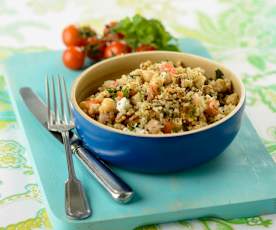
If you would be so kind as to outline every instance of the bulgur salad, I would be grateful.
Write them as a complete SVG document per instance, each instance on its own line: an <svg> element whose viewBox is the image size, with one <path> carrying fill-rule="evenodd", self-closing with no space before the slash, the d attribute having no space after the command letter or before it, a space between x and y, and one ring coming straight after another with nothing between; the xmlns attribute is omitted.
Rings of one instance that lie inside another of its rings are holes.
<svg viewBox="0 0 276 230"><path fill-rule="evenodd" d="M130 132L146 134L159 134L178 133L201 128L217 121L223 118L232 111L239 102L239 98L238 94L234 92L231 80L223 78L224 74L220 69L216 70L213 76L206 76L204 69L197 67L196 68L186 67L183 62L173 63L168 61L164 61L153 63L149 60L140 64L138 68L127 74L122 75L119 79L106 81L98 89L98 91L80 103L80 108L92 118L101 123L119 130Z"/></svg>

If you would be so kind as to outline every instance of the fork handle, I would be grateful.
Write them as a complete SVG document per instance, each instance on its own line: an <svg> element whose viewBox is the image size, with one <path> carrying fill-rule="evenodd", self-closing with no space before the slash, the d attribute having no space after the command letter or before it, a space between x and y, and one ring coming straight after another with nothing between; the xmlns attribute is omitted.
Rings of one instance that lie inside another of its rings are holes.
<svg viewBox="0 0 276 230"><path fill-rule="evenodd" d="M65 131L61 132L66 153L67 164L68 168L68 179L65 184L65 207L67 216L73 219L82 219L86 218L91 215L91 211L90 206L83 187L80 181L76 177L73 164L72 153L71 145L70 144L69 133L68 131Z"/></svg>
<svg viewBox="0 0 276 230"><path fill-rule="evenodd" d="M88 170L105 189L112 197L115 201L117 201L121 203L126 203L131 200L134 195L132 188L110 169L105 163L98 159L84 147L80 144L80 143L76 142L72 145L73 150L76 155L85 166L86 166Z"/></svg>
<svg viewBox="0 0 276 230"><path fill-rule="evenodd" d="M68 169L68 173L69 179L77 178L76 177L76 176L73 163L72 154L73 153L71 148L70 143L69 133L68 131L64 131L62 132L61 133L62 137L64 146L65 148L67 164Z"/></svg>

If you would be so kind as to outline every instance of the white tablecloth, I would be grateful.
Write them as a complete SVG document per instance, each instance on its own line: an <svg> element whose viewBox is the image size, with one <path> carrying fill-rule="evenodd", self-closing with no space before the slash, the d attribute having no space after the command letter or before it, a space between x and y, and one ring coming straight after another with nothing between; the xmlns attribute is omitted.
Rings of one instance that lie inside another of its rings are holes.
<svg viewBox="0 0 276 230"><path fill-rule="evenodd" d="M16 1L0 0L0 59L2 60L17 52L30 52L36 50L62 49L61 32L64 27L72 22L89 24L98 30L103 28L104 23L137 13L160 19L172 34L178 37L191 37L199 40L204 44L215 59L227 65L243 79L247 89L247 113L265 144L269 153L276 159L276 17L276 4L267 0L219 0L176 1L164 0L155 1L137 0L98 1L90 0L69 1L61 0L32 0ZM0 229L25 229L52 229L36 180L36 176L28 159L28 154L25 150L25 141L20 129L18 128L6 88L3 73L0 69L0 225ZM139 229L150 230L160 229L164 230L197 229L213 230L250 229L276 229L276 215L244 218L228 221L210 218L191 221L180 221L176 223L149 226Z"/></svg>

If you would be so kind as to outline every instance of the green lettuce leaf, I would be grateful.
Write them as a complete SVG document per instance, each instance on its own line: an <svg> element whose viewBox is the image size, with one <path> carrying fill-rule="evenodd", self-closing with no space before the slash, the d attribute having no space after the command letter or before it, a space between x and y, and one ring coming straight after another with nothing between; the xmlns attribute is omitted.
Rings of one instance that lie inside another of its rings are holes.
<svg viewBox="0 0 276 230"><path fill-rule="evenodd" d="M127 17L119 21L116 27L112 28L114 33L121 33L125 35L124 39L132 48L136 48L142 44L150 45L154 46L157 50L166 50L177 51L179 50L176 43L176 39L168 32L165 29L163 25L159 20L155 19L147 19L140 15L136 15L131 18Z"/></svg>

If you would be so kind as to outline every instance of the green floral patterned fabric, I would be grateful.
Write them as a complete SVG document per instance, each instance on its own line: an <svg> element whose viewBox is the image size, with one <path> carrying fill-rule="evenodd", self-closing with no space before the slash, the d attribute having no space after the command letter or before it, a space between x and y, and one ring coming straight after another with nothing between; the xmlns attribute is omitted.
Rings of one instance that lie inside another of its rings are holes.
<svg viewBox="0 0 276 230"><path fill-rule="evenodd" d="M174 35L180 37L189 37L200 40L204 44L215 59L225 64L241 77L247 89L247 112L272 157L276 160L276 44L276 3L268 0L206 0L188 1L156 0L152 1L142 0L105 0L100 3L94 0L67 1L63 0L57 1L29 0L17 1L0 0L0 61L17 52L34 52L38 50L57 49L62 48L60 34L63 27L72 22L89 24L97 29L101 29L105 22L136 13L140 13L146 16L159 18ZM16 120L6 87L4 73L0 70L0 230L6 230L53 229L46 211L36 182L36 178L24 148L25 142L23 135L17 125ZM244 218L230 220L225 220L213 218L204 218L190 221L180 220L176 223L146 226L137 228L137 230L154 230L193 229L216 230L252 229L275 229L276 215Z"/></svg>

